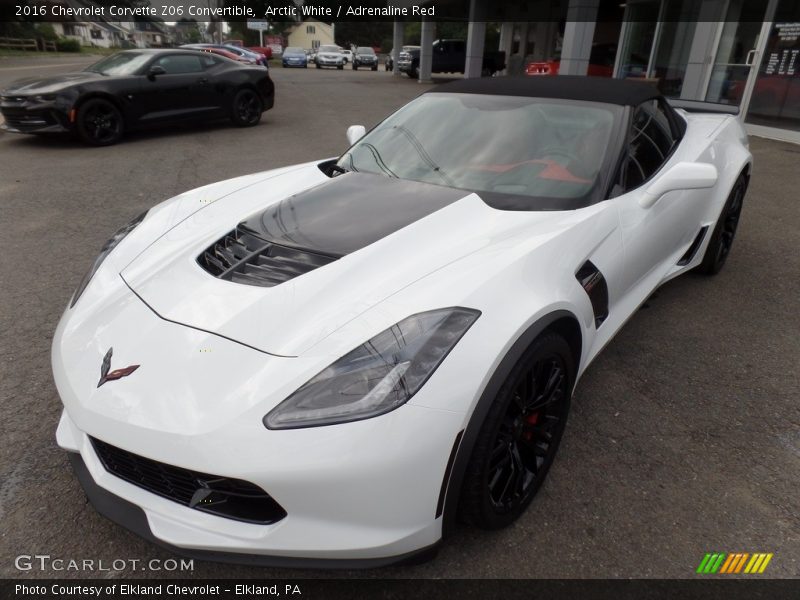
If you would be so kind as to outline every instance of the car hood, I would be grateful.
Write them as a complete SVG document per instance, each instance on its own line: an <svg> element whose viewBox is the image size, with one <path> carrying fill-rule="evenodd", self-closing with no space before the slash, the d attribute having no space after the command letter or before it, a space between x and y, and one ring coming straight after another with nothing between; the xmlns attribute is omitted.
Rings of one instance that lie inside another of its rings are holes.
<svg viewBox="0 0 800 600"><path fill-rule="evenodd" d="M129 287L162 318L217 334L277 356L301 356L336 330L395 293L439 269L489 245L500 244L521 227L534 233L558 228L564 212L499 211L486 205L475 193L447 187L356 173L325 180L309 189L307 181L320 171L313 165L237 192L184 220L136 258L120 273ZM242 229L278 246L327 257L324 264L272 287L261 287L218 278L203 266L202 255L228 234Z"/></svg>
<svg viewBox="0 0 800 600"><path fill-rule="evenodd" d="M69 73L56 76L41 78L28 78L17 80L9 84L2 92L3 95L20 95L43 94L55 93L69 87L98 80L105 77L99 73L84 71L81 72Z"/></svg>

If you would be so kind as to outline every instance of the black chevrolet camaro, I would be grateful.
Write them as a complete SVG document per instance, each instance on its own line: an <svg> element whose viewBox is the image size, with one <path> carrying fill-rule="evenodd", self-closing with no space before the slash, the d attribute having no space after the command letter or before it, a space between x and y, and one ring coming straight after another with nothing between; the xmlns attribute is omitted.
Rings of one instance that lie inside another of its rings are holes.
<svg viewBox="0 0 800 600"><path fill-rule="evenodd" d="M274 101L274 86L267 69L261 66L246 66L216 55L194 50L130 50L111 55L81 71L53 77L24 79L13 83L0 93L0 109L5 120L3 127L6 131L37 134L65 132L75 133L88 144L107 145L117 142L125 132L141 128L195 120L206 121L219 118L228 118L237 126L255 126L260 120L262 112L271 108Z"/></svg>

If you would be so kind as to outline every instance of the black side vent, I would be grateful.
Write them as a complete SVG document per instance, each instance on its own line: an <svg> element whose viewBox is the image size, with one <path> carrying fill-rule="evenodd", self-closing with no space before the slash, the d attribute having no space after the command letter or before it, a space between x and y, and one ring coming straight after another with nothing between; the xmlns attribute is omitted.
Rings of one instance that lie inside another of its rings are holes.
<svg viewBox="0 0 800 600"><path fill-rule="evenodd" d="M703 226L700 230L690 246L678 262L677 265L682 266L689 264L695 256L703 240L708 229L708 226Z"/></svg>
<svg viewBox="0 0 800 600"><path fill-rule="evenodd" d="M334 257L279 245L266 241L250 230L240 225L208 248L196 259L202 268L218 278L244 284L266 287L272 287L334 261Z"/></svg>
<svg viewBox="0 0 800 600"><path fill-rule="evenodd" d="M586 261L581 267L576 274L576 278L589 297L592 306L595 319L595 327L598 328L608 316L608 287L603 275L591 261Z"/></svg>

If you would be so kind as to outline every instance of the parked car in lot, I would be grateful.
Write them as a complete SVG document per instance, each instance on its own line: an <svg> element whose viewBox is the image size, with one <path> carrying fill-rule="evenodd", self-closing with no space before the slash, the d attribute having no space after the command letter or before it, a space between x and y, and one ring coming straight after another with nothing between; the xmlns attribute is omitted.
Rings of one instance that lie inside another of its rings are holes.
<svg viewBox="0 0 800 600"><path fill-rule="evenodd" d="M608 77L612 77L615 61L617 48L616 44L593 44L590 54L588 70L587 74L591 76ZM560 53L557 53L554 59L545 61L533 61L528 63L525 68L526 75L534 76L543 75L558 75L560 67Z"/></svg>
<svg viewBox="0 0 800 600"><path fill-rule="evenodd" d="M210 53L238 62L248 65L254 66L258 65L257 61L253 58L246 56L242 54L217 45L203 44L189 44L180 46L181 49L194 50Z"/></svg>
<svg viewBox="0 0 800 600"><path fill-rule="evenodd" d="M353 61L353 54L352 50L347 49L343 49L342 52L344 59L345 64L346 64Z"/></svg>
<svg viewBox="0 0 800 600"><path fill-rule="evenodd" d="M92 504L107 517L172 551L193 558L282 567L375 567L427 557L461 520L486 530L508 526L524 514L553 468L559 470L560 493L592 493L564 483L571 461L557 462L557 451L566 430L574 388L602 350L660 285L693 269L711 275L722 269L731 250L752 167L742 121L715 108L674 108L650 84L606 78L560 76L470 79L433 87L367 132L362 125L348 129L348 149L340 158L322 158L204 186L156 205L113 235L74 292L53 336L51 365L63 408L56 434ZM619 379L612 400L633 406L648 387ZM669 432L659 420L659 435L685 434L684 414ZM675 379L670 364L654 381ZM611 450L597 464L619 456ZM70 509L52 517L70 519Z"/></svg>
<svg viewBox="0 0 800 600"><path fill-rule="evenodd" d="M360 67L367 67L376 72L378 68L378 58L372 47L358 47L353 58L352 69L356 70Z"/></svg>
<svg viewBox="0 0 800 600"><path fill-rule="evenodd" d="M431 73L463 73L466 61L466 41L457 39L443 39L433 42ZM419 60L420 50L418 46L401 53L398 63L401 70L412 78L417 78L419 74ZM483 56L482 73L485 76L491 75L505 68L505 53L501 51L486 51Z"/></svg>
<svg viewBox="0 0 800 600"><path fill-rule="evenodd" d="M227 44L207 44L202 43L198 44L188 44L180 46L182 48L207 50L229 58L251 64L256 64L264 66L268 66L267 60L265 55L251 51L247 49Z"/></svg>
<svg viewBox="0 0 800 600"><path fill-rule="evenodd" d="M180 49L160 50L141 49L124 51L109 56L79 72L49 77L25 79L12 83L0 93L0 110L5 120L3 128L9 132L38 134L60 132L75 133L87 144L108 145L119 141L125 132L141 128L194 120L205 121L228 117L236 126L252 126L259 123L262 112L271 108L274 101L274 86L267 69L259 66L247 66L205 51Z"/></svg>
<svg viewBox="0 0 800 600"><path fill-rule="evenodd" d="M419 49L419 46L413 45L403 45L398 55L398 64L400 67L401 72L405 72L405 67L410 67L412 60L412 52L416 50L418 53ZM393 60L394 48L387 57L386 62L386 70L393 70L394 66L394 58Z"/></svg>
<svg viewBox="0 0 800 600"><path fill-rule="evenodd" d="M272 58L273 54L272 48L268 46L249 46L244 49L261 54L268 60Z"/></svg>
<svg viewBox="0 0 800 600"><path fill-rule="evenodd" d="M282 55L282 66L286 68L291 67L307 68L308 64L308 58L304 49L299 47L286 47Z"/></svg>
<svg viewBox="0 0 800 600"><path fill-rule="evenodd" d="M338 46L332 45L323 45L318 48L315 59L316 68L329 67L334 67L340 70L342 70L344 66L344 56Z"/></svg>

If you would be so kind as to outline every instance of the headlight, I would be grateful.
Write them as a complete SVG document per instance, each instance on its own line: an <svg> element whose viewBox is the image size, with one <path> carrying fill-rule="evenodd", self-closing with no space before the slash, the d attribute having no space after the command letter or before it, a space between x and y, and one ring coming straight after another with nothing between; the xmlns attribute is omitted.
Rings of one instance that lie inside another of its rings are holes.
<svg viewBox="0 0 800 600"><path fill-rule="evenodd" d="M34 102L41 103L48 103L56 101L56 94L48 94L46 95L37 95L33 97Z"/></svg>
<svg viewBox="0 0 800 600"><path fill-rule="evenodd" d="M336 424L371 418L394 410L409 400L422 386L479 316L479 311L457 307L430 311L411 316L382 332L336 361L305 384L265 416L263 422L268 429L289 429Z"/></svg>
<svg viewBox="0 0 800 600"><path fill-rule="evenodd" d="M76 289L70 304L70 309L74 306L95 273L105 259L121 241L143 221L147 214L147 211L145 211L112 235L112 236L103 246L100 253L94 261Z"/></svg>

